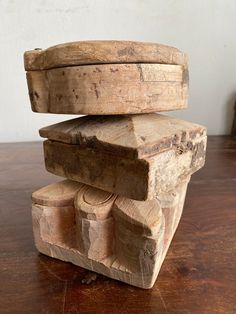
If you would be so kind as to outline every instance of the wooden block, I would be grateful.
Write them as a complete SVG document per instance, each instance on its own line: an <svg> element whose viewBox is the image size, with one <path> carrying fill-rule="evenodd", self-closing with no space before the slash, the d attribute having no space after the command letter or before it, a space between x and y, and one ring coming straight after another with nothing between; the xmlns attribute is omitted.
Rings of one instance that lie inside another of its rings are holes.
<svg viewBox="0 0 236 314"><path fill-rule="evenodd" d="M83 114L97 115L128 114L173 110L187 108L188 86L188 73L185 67L180 65L131 63L133 64L112 64L94 65L76 66L37 71L31 71L27 72L27 79L30 98L33 111L44 113Z"/></svg>
<svg viewBox="0 0 236 314"><path fill-rule="evenodd" d="M108 256L112 255L113 251L113 247L114 231L113 233L114 225L113 218L111 217L107 219L99 221L89 220L90 219L81 218L77 213L76 218L76 232L77 230L76 236L77 246L80 252L86 256L91 259L98 260L96 261L102 260Z"/></svg>
<svg viewBox="0 0 236 314"><path fill-rule="evenodd" d="M43 211L42 220L42 232L46 241L50 241L53 243L63 243L73 247L75 246L75 222L74 199L76 194L84 185L81 183L69 180L65 180L44 187L34 192L32 196L33 207L35 207L35 211Z"/></svg>
<svg viewBox="0 0 236 314"><path fill-rule="evenodd" d="M186 65L187 63L187 55L175 48L165 45L154 43L149 43L129 41L79 41L77 42L66 43L54 46L44 50L40 49L25 52L24 59L25 68L27 71L36 70L42 70L60 67L88 64L125 63L158 63Z"/></svg>
<svg viewBox="0 0 236 314"><path fill-rule="evenodd" d="M174 230L176 230L178 226L182 214L188 183L191 177L187 177L184 181L177 186L173 190L168 193L163 193L157 196L157 198L161 205L163 214L165 218L165 230L164 239L163 260L167 252L174 234Z"/></svg>
<svg viewBox="0 0 236 314"><path fill-rule="evenodd" d="M36 203L32 203L33 210L38 211L42 213L40 222L41 224L41 231L43 235L44 240L53 244L57 243L68 246L73 248L76 247L76 241L75 234L76 230L75 219L75 212L73 206L55 206L57 207L40 205Z"/></svg>
<svg viewBox="0 0 236 314"><path fill-rule="evenodd" d="M47 186L40 189L36 191L32 194L32 201L40 205L50 206L54 207L59 206L73 206L74 204L74 200L76 192L82 188L83 184L82 183L69 180L63 180L65 181L58 182Z"/></svg>
<svg viewBox="0 0 236 314"><path fill-rule="evenodd" d="M192 174L204 165L206 144L206 129L202 126L162 115L154 114L111 117L84 117L60 123L40 130L40 135L49 138L44 144L45 163L48 171L60 176L87 184L103 190L137 200L145 200L152 199L164 192L172 190L181 182L183 178Z"/></svg>
<svg viewBox="0 0 236 314"><path fill-rule="evenodd" d="M116 197L115 195L86 185L79 191L75 199L76 227L77 232L76 239L79 250L89 258L97 260L101 260L113 254L114 238L114 222L111 213L112 206Z"/></svg>
<svg viewBox="0 0 236 314"><path fill-rule="evenodd" d="M89 219L95 221L104 220L111 217L111 209L114 202L116 196L108 192L98 189L92 187L87 185L83 185L83 186L76 195L74 202L75 206L78 210L78 212L81 218Z"/></svg>
<svg viewBox="0 0 236 314"><path fill-rule="evenodd" d="M114 205L115 233L115 251L119 262L132 272L139 273L141 278L150 276L150 274L155 275L154 268L159 267L162 256L164 241L165 222L160 203L155 199L150 201L142 202L129 199L122 197L118 197Z"/></svg>
<svg viewBox="0 0 236 314"><path fill-rule="evenodd" d="M167 194L160 195L160 200L155 200L144 202L140 202L121 197L114 195L110 195L96 189L86 186L79 189L75 201L76 208L71 208L78 214L82 211L87 223L86 232L76 233L75 228L78 228L76 218L70 220L71 226L71 236L70 241L56 236L61 234L64 224L55 224L54 220L61 211L61 221L67 221L66 217L66 213L63 206L51 207L40 205L34 203L32 207L33 227L36 247L42 253L74 264L141 288L151 288L153 285L159 272L160 268L178 224L178 220L181 215L187 186L189 178L185 178L179 186L174 190ZM102 241L113 242L112 250L106 250L107 254L102 258L99 252L105 252ZM75 245L77 236L81 237L80 241L86 243L85 250L81 251L79 247ZM55 188L54 201L58 191L56 184L49 186L49 199L52 194L53 187ZM112 228L110 225L110 232L106 232L107 225L103 223L110 219L113 220ZM169 217L167 222L167 217L163 212L164 207L169 209L168 213ZM62 183L67 188L68 180ZM44 198L46 194L47 188L44 188ZM101 223L99 228L95 225ZM165 200L163 204L161 200ZM91 253L90 257L87 253Z"/></svg>

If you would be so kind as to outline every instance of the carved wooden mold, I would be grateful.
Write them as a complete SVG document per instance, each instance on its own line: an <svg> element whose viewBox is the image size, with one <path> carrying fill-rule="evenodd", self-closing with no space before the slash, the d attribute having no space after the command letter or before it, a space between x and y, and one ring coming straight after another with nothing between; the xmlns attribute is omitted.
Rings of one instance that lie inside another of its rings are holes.
<svg viewBox="0 0 236 314"><path fill-rule="evenodd" d="M169 193L160 195L158 199L146 201L136 201L112 194L80 183L67 180L47 186L33 193L32 197L33 203L32 207L33 227L36 246L41 253L60 259L130 284L143 288L149 288L153 286L171 241L179 222L182 212L189 177L173 190Z"/></svg>

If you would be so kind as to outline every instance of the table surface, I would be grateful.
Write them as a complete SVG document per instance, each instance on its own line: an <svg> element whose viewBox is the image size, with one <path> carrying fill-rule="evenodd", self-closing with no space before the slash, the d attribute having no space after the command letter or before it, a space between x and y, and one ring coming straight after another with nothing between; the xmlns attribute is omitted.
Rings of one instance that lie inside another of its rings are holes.
<svg viewBox="0 0 236 314"><path fill-rule="evenodd" d="M153 288L149 290L142 290L99 275L95 281L88 285L81 282L89 272L74 265L56 260L40 254L36 251L33 241L31 221L31 205L30 194L36 189L61 179L46 172L44 168L42 149L42 143L28 143L0 144L0 313L126 313L228 313L236 313L236 138L209 136L206 166L193 176L188 189L183 216L162 267L158 278Z"/></svg>

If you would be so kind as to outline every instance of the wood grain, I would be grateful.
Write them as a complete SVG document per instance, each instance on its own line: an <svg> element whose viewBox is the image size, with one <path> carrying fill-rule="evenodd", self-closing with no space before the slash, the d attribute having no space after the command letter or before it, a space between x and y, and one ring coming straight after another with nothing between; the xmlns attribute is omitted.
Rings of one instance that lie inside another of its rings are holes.
<svg viewBox="0 0 236 314"><path fill-rule="evenodd" d="M206 131L204 127L171 118L153 114L149 115L123 117L123 123L119 124L117 119L105 119L105 123L86 119L80 131L80 124L76 129L76 121L74 126L65 124L65 133L63 129L63 123L42 131L41 134L51 139L44 142L45 165L48 171L57 175L93 186L106 191L137 200L153 199L158 194L172 190L177 185L186 177L197 171L204 165L206 145ZM78 137L78 145L64 143L57 140L71 141L75 144Z"/></svg>
<svg viewBox="0 0 236 314"><path fill-rule="evenodd" d="M150 43L130 41L82 41L60 44L44 50L38 49L25 52L24 57L25 68L27 71L34 70L43 70L53 68L75 65L87 64L112 63L160 63L186 65L187 63L187 56L176 48L156 43Z"/></svg>
<svg viewBox="0 0 236 314"><path fill-rule="evenodd" d="M85 185L82 189L78 191L74 201L75 205L76 221L76 240L79 251L83 253L88 258L99 261L113 254L114 238L114 221L111 212L114 201L117 196L107 192Z"/></svg>
<svg viewBox="0 0 236 314"><path fill-rule="evenodd" d="M159 313L180 314L184 313L203 314L234 314L236 310L235 300L236 290L235 280L236 274L235 262L236 258L236 235L235 230L236 220L235 201L236 187L235 183L236 173L235 161L236 157L236 141L229 136L209 136L206 163L205 167L192 176L188 189L182 218L160 272L157 280L152 289L146 290L136 288L118 281L110 279L101 275L89 284L82 283L84 278L89 276L90 272L86 269L39 254L34 245L33 238L30 208L31 204L30 196L33 191L61 179L45 171L43 159L42 142L28 143L0 144L0 253L1 257L0 262L0 293L1 313L5 314L22 313L28 314L35 313L106 313Z"/></svg>
<svg viewBox="0 0 236 314"><path fill-rule="evenodd" d="M70 206L74 205L74 200L76 192L84 185L81 183L69 180L65 180L58 183L54 183L45 187L42 188L36 191L32 194L32 201L40 205L53 206Z"/></svg>
<svg viewBox="0 0 236 314"><path fill-rule="evenodd" d="M65 211L65 207L47 207L33 203L32 210L34 238L36 246L40 252L83 267L141 288L151 288L155 281L176 229L182 212L189 177L177 187L172 191L160 197L160 200L155 199L145 202L135 201L105 192L85 185L79 189L75 201L76 208L70 208ZM69 191L69 180L49 186L48 198L50 198L54 186L56 195L58 191L57 185L64 186ZM168 213L163 214L162 209L166 208L166 201L162 204L161 199L169 199ZM178 200L173 202L173 193L177 196ZM45 198L47 188L46 186L43 193Z"/></svg>
<svg viewBox="0 0 236 314"><path fill-rule="evenodd" d="M188 76L186 68L180 65L156 64L140 64L110 64L78 66L59 68L40 71L31 71L27 72L27 78L29 94L33 111L42 113L81 114L100 115L138 113L164 111L187 108L188 86Z"/></svg>
<svg viewBox="0 0 236 314"><path fill-rule="evenodd" d="M148 157L172 148L176 145L180 145L183 142L187 142L206 135L206 128L200 125L168 116L157 114L138 114L140 115L100 116L87 116L69 120L41 128L39 131L41 137L51 139L49 140L70 144L77 145L78 147L96 149L102 152L108 152L114 155L133 159L136 158Z"/></svg>

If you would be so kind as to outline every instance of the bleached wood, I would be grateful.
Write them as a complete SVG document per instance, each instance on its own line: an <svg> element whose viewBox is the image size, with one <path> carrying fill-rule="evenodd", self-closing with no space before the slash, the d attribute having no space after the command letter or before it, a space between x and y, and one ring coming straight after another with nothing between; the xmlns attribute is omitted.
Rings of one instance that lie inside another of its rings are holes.
<svg viewBox="0 0 236 314"><path fill-rule="evenodd" d="M153 199L157 195L171 190L181 182L183 178L190 175L202 167L205 161L206 139L206 129L202 126L156 114L147 115L101 118L95 121L91 118L77 119L82 122L77 124L77 120L59 124L39 131L42 136L48 136L50 140L44 142L45 165L48 171L60 176L84 183L116 194L139 200Z"/></svg>
<svg viewBox="0 0 236 314"><path fill-rule="evenodd" d="M120 221L124 222L126 228L130 229L132 232L140 234L144 236L154 236L159 233L160 225L160 221L162 218L162 213L160 203L157 199L155 199L148 201L138 201L119 196L115 201L113 211L116 221ZM125 239L128 240L128 238Z"/></svg>
<svg viewBox="0 0 236 314"><path fill-rule="evenodd" d="M180 65L154 64L106 64L102 65L97 65L77 66L53 69L41 71L31 71L27 72L27 79L30 98L33 112L41 112L69 114L81 114L100 115L138 113L173 110L187 107L188 78L186 69Z"/></svg>
<svg viewBox="0 0 236 314"><path fill-rule="evenodd" d="M74 201L75 195L78 190L82 188L83 184L79 182L68 180L64 180L44 187L32 193L32 201L40 205L51 206L72 206L74 205Z"/></svg>
<svg viewBox="0 0 236 314"><path fill-rule="evenodd" d="M83 186L76 195L74 202L76 208L79 209L79 215L83 218L89 219L94 221L108 219L111 215L111 209L114 202L116 196L108 192L85 185Z"/></svg>
<svg viewBox="0 0 236 314"><path fill-rule="evenodd" d="M122 197L113 198L113 203L111 211L111 216L107 219L114 219L113 234L117 235L113 238L115 242L114 249L110 254L102 259L99 256L90 258L74 246L73 238L70 242L61 242L57 239L57 235L61 233L63 226L58 224L54 224L53 216L56 217L60 211L63 218L64 213L63 206L56 209L40 205L33 204L32 210L33 224L35 243L38 250L44 254L57 258L105 275L112 278L123 281L129 284L143 288L151 288L155 281L166 253L178 224L179 217L181 216L187 185L189 178L187 178L173 191L165 195L160 195L160 200L154 200L146 202L139 202L126 199ZM100 198L97 189L93 189L89 188L91 197L94 190L94 197L89 198L94 200L103 199L103 204L109 203L111 199L104 198L105 193L101 191ZM101 244L95 237L91 237L91 243L98 252ZM168 204L169 213L173 218L169 217L169 226L167 230L167 216L162 214L163 209L167 207ZM98 223L106 220L93 220L87 219L88 222ZM75 239L77 235L74 228L71 229ZM81 233L81 237L86 237L86 234ZM78 197L75 203L78 207ZM75 218L71 225L75 224ZM49 230L52 225L53 231ZM81 194L81 188L78 193ZM163 204L161 200L165 200Z"/></svg>
<svg viewBox="0 0 236 314"><path fill-rule="evenodd" d="M161 205L163 214L165 218L165 228L164 241L163 248L164 246L162 260L163 261L167 253L169 247L171 243L174 233L178 226L183 210L187 188L190 178L191 177L186 177L182 182L171 191L167 193L163 193L158 196L157 197Z"/></svg>
<svg viewBox="0 0 236 314"><path fill-rule="evenodd" d="M66 245L70 247L76 247L75 228L76 228L75 221L75 212L73 206L50 206L38 205L37 203L33 203L33 208L37 209L42 211L41 220L40 219L41 225L41 232L43 236L44 241L49 242L53 244L57 244Z"/></svg>
<svg viewBox="0 0 236 314"><path fill-rule="evenodd" d="M156 199L149 201L143 202L131 200L123 197L118 197L116 201L115 201L113 213L115 221L115 251L119 262L132 272L136 272L140 273L140 277L145 276L153 272L155 265L160 263L163 250L164 240L165 222L160 203Z"/></svg>
<svg viewBox="0 0 236 314"><path fill-rule="evenodd" d="M112 208L116 195L85 185L82 189L80 189L75 198L76 228L76 239L79 250L89 258L97 260L101 260L113 254L114 236L114 222L111 213Z"/></svg>
<svg viewBox="0 0 236 314"><path fill-rule="evenodd" d="M143 62L148 63L161 63L187 65L187 56L176 48L156 43L151 43L128 41L111 41L82 41L60 44L44 50L40 49L25 52L24 57L25 68L27 71L32 70L43 70L51 68L63 67L73 65L108 63L139 63Z"/></svg>
<svg viewBox="0 0 236 314"><path fill-rule="evenodd" d="M114 232L113 233L114 226L114 222L112 217L102 220L97 221L83 218L80 217L76 210L76 241L79 251L89 258L99 261L113 254Z"/></svg>

